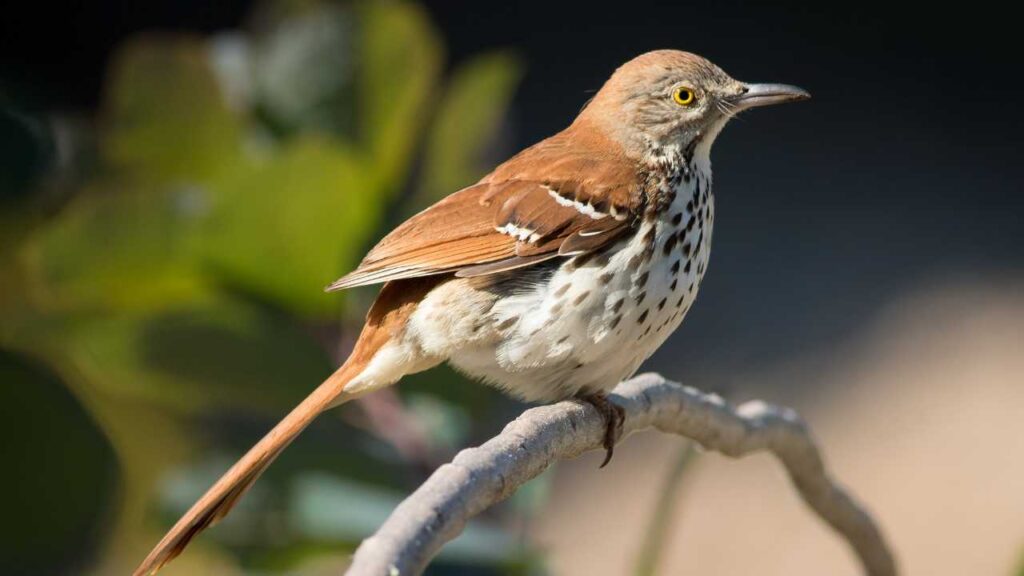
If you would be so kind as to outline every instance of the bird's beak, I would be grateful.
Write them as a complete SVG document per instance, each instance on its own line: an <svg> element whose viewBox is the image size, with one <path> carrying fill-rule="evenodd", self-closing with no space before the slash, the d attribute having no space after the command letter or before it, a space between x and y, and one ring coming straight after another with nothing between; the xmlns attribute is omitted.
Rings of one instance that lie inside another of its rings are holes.
<svg viewBox="0 0 1024 576"><path fill-rule="evenodd" d="M744 92L732 98L732 103L741 109L778 104L782 103L810 99L810 93L803 89L795 86L782 84L747 84Z"/></svg>

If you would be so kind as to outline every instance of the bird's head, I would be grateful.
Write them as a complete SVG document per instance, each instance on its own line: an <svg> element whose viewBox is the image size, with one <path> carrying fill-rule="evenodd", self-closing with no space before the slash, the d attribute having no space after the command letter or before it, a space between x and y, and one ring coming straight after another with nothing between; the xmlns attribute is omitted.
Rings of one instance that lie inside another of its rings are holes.
<svg viewBox="0 0 1024 576"><path fill-rule="evenodd" d="M576 123L593 126L620 144L628 156L641 158L673 149L684 150L702 149L706 153L720 130L731 117L749 108L805 99L811 97L805 90L784 84L747 84L734 79L708 60L694 54L673 50L659 50L640 55L618 68L579 116Z"/></svg>

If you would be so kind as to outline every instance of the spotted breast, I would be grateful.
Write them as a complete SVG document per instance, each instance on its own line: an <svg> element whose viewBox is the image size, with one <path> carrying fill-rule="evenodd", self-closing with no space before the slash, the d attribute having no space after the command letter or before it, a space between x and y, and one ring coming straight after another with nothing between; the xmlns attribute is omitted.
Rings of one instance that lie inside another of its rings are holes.
<svg viewBox="0 0 1024 576"><path fill-rule="evenodd" d="M710 165L706 157L686 157L679 153L657 163L651 172L648 207L628 234L597 251L486 277L457 279L434 290L420 306L410 323L422 349L430 355L445 355L456 368L529 401L549 401L608 389L633 374L679 325L694 300L707 266L714 214Z"/></svg>

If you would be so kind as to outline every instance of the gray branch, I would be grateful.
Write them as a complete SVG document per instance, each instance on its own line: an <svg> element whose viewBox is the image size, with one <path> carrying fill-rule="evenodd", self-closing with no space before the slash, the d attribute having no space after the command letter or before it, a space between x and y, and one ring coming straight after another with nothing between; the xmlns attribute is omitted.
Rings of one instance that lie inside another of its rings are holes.
<svg viewBox="0 0 1024 576"><path fill-rule="evenodd" d="M400 504L375 534L362 542L354 556L347 576L419 575L442 546L460 533L469 519L505 498L554 463L601 447L605 422L590 405L569 401L527 410L494 438L480 446L461 451L451 463L443 465L418 489ZM803 421L793 410L755 401L732 407L717 396L669 382L654 374L644 374L617 386L612 399L626 409L625 434L652 427L689 438L710 449L734 458L758 451L769 451L779 459L804 501L850 545L869 576L896 576L895 560L876 523L862 505L828 474L821 455Z"/></svg>

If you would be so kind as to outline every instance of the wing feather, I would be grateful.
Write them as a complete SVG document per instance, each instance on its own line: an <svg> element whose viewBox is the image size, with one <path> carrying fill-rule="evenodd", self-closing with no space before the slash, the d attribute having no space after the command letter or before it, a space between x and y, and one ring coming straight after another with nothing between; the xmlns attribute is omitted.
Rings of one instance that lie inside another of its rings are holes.
<svg viewBox="0 0 1024 576"><path fill-rule="evenodd" d="M568 257L600 249L634 226L646 203L645 180L636 163L614 153L615 147L605 142L590 141L570 129L520 153L473 186L458 191L401 224L371 249L358 268L326 288L330 291L406 278L452 273L464 277L499 273L560 257Z"/></svg>

